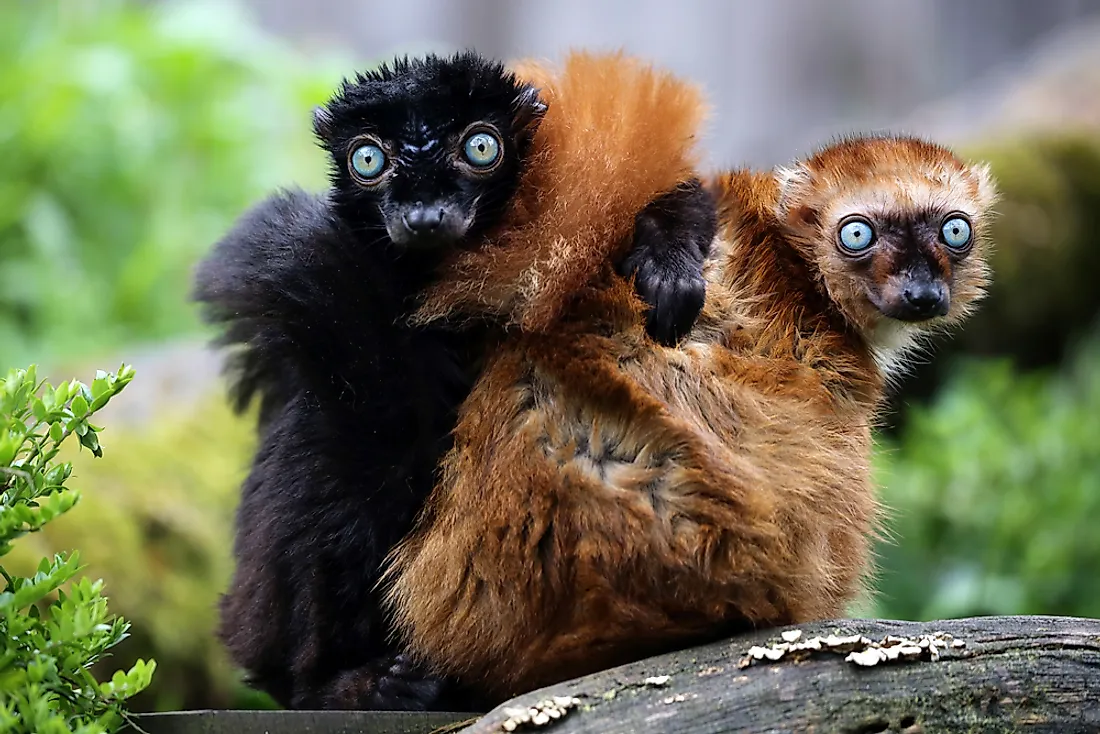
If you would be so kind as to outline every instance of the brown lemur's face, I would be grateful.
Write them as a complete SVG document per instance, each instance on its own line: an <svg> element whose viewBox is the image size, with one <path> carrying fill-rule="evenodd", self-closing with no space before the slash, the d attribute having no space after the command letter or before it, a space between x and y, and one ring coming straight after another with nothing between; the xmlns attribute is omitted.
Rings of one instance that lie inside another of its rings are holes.
<svg viewBox="0 0 1100 734"><path fill-rule="evenodd" d="M959 322L983 294L988 281L985 242L996 192L986 167L966 165L945 149L919 140L904 138L865 138L835 144L794 169L781 169L777 174L781 188L780 217L805 257L816 264L830 296L850 320L875 342L889 334L909 334Z"/></svg>

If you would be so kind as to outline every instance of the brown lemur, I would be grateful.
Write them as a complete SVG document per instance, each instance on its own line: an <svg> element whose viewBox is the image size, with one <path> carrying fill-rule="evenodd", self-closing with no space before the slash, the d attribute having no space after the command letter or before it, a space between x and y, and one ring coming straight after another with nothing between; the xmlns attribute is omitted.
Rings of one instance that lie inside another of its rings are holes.
<svg viewBox="0 0 1100 734"><path fill-rule="evenodd" d="M995 188L986 167L965 163L940 145L903 136L843 139L793 166L770 172L734 171L715 177L720 231L706 265L707 297L701 318L678 349L656 345L645 338L639 304L627 285L612 280L589 286L563 309L553 330L513 335L495 351L463 407L442 476L413 532L396 548L386 575L387 603L408 650L421 664L486 693L491 701L677 647L747 629L836 617L863 589L880 512L870 476L871 428L886 382L921 335L957 324L971 311L987 284L986 249ZM511 280L483 276L504 289Z"/></svg>
<svg viewBox="0 0 1100 734"><path fill-rule="evenodd" d="M551 246L525 253L562 266L544 283L557 299L613 265L632 280L647 307L647 334L663 343L672 343L692 325L703 302L703 261L717 226L712 197L692 175L690 136L701 110L697 96L661 94L660 78L618 74L619 89L574 77L568 90L549 78L545 92L497 63L467 52L450 58L402 59L349 81L315 114L314 129L331 160L331 188L320 196L293 189L275 194L246 213L199 267L195 292L208 320L224 328L221 344L233 346L231 384L238 408L260 400L259 443L237 512L236 571L221 604L220 636L251 681L286 707L419 709L469 705L447 701L448 682L423 674L403 656L381 607L377 584L385 555L406 534L436 480L438 459L449 449L456 416L491 345L501 334L492 313L422 325L409 321L421 297L456 254L477 254L506 263L518 235L542 224L556 228L539 233ZM576 258L556 249L556 238L578 242L588 248ZM543 303L539 285L527 279L531 304ZM588 65L595 72L619 62L611 57Z"/></svg>

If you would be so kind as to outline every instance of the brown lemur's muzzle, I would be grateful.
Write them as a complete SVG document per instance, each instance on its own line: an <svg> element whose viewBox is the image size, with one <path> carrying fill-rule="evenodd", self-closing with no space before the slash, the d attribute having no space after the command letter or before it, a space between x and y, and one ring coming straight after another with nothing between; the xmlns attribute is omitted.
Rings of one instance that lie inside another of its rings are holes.
<svg viewBox="0 0 1100 734"><path fill-rule="evenodd" d="M950 307L950 292L943 278L932 274L926 267L915 271L906 271L890 277L882 289L875 304L884 315L900 321L911 322L919 322L946 315Z"/></svg>

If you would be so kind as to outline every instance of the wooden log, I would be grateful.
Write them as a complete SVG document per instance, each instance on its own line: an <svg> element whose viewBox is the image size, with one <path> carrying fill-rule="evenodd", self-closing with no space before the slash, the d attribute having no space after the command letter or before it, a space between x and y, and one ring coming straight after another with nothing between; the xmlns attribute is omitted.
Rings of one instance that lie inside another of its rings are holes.
<svg viewBox="0 0 1100 734"><path fill-rule="evenodd" d="M961 732L1100 732L1100 621L1074 618L1019 616L978 618L922 623L868 620L833 621L755 633L626 665L523 695L500 706L463 731L472 734L535 730L547 725L553 734L580 732L706 732L836 732L846 734ZM798 629L801 633L794 647L820 637L821 650L788 652L774 662L765 657L742 668L750 648L784 641L780 632ZM931 639L939 657L920 647L920 638L935 633L950 635ZM868 666L847 659L853 650L864 664L891 654L898 657ZM893 652L877 652L858 637L883 644Z"/></svg>
<svg viewBox="0 0 1100 734"><path fill-rule="evenodd" d="M934 732L1100 732L1100 620L1058 617L1020 616L976 618L922 623L872 620L839 620L765 631L636 662L520 696L481 716L460 713L201 711L136 716L136 725L148 734L273 734L300 732L319 734L430 734L461 729L466 734L536 731L547 726L549 734L640 732L711 734L719 732L836 732L840 734L930 734Z"/></svg>

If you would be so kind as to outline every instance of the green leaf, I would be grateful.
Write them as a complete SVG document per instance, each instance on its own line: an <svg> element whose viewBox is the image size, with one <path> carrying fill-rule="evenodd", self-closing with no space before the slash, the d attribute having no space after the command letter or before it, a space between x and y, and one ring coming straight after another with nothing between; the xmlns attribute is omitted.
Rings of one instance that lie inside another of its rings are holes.
<svg viewBox="0 0 1100 734"><path fill-rule="evenodd" d="M109 385L107 377L105 375L97 378L92 382L91 390L93 398L98 398L108 393Z"/></svg>
<svg viewBox="0 0 1100 734"><path fill-rule="evenodd" d="M110 681L101 684L101 690L105 696L121 700L129 698L144 690L151 682L156 666L154 661L146 661L139 659L129 671L116 671Z"/></svg>
<svg viewBox="0 0 1100 734"><path fill-rule="evenodd" d="M17 610L26 608L40 601L64 583L70 580L79 570L79 563L75 554L66 560L62 555L56 556L53 562L43 559L43 564L33 579L24 579L21 585L15 591L11 606Z"/></svg>
<svg viewBox="0 0 1100 734"><path fill-rule="evenodd" d="M88 431L79 437L81 445L89 449L97 458L102 456L102 452L99 443L97 434L91 431Z"/></svg>
<svg viewBox="0 0 1100 734"><path fill-rule="evenodd" d="M0 466L6 467L10 467L20 444L17 441L5 428L0 435Z"/></svg>
<svg viewBox="0 0 1100 734"><path fill-rule="evenodd" d="M82 418L87 415L89 408L88 403L83 396L79 394L73 398L70 406L74 416L78 418Z"/></svg>
<svg viewBox="0 0 1100 734"><path fill-rule="evenodd" d="M60 421L53 422L50 427L50 438L56 443L60 443L62 440L64 432Z"/></svg>

